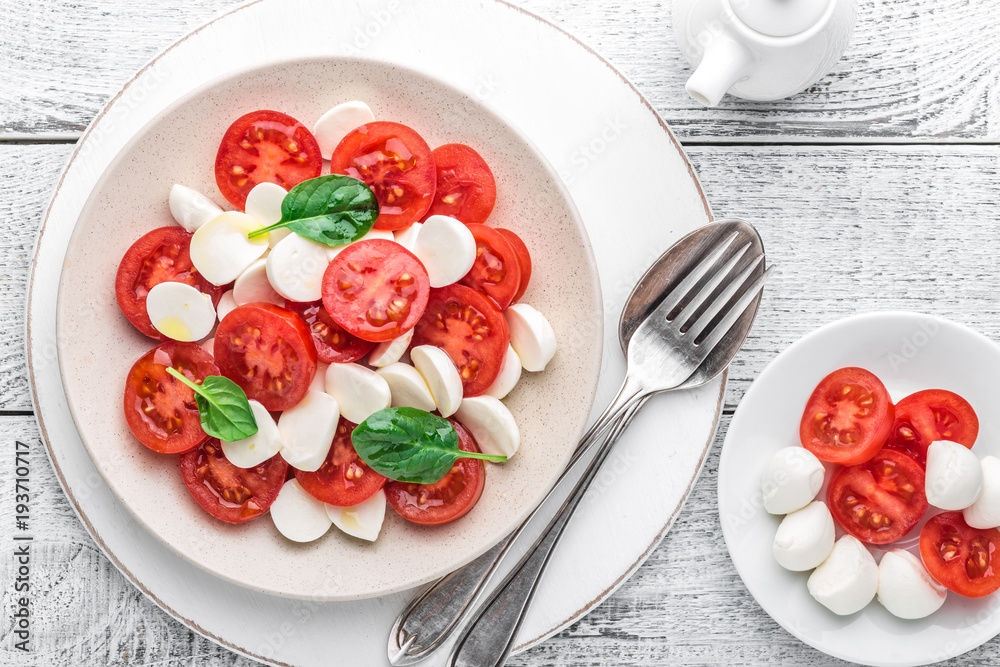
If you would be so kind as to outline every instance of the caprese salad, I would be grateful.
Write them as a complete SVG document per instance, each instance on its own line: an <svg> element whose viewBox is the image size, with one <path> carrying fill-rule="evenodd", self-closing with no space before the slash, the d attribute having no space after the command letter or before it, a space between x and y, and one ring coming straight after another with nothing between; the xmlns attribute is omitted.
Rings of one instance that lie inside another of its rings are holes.
<svg viewBox="0 0 1000 667"><path fill-rule="evenodd" d="M782 567L792 571L812 571L806 585L814 598L838 616L859 612L875 598L892 614L903 619L922 619L942 607L949 591L965 597L979 598L1000 590L1000 529L1000 459L989 455L980 460L972 450L979 432L979 420L973 407L957 393L941 389L920 390L894 404L883 383L873 373L861 368L839 368L822 379L808 398L799 427L800 445L783 448L770 459L762 475L763 505L770 514L784 514L773 543L773 556ZM920 530L917 554L897 544L931 512ZM828 480L824 501L814 499ZM877 563L872 549L882 557Z"/></svg>
<svg viewBox="0 0 1000 667"><path fill-rule="evenodd" d="M309 129L291 116L267 109L240 116L223 135L213 169L219 192L235 210L224 210L204 194L177 183L169 192L169 209L177 224L152 230L133 243L119 264L114 287L120 310L139 332L160 343L136 361L125 379L124 412L129 429L142 444L158 453L179 455L180 477L200 507L222 521L239 524L269 513L281 534L299 543L318 539L334 525L353 537L374 541L382 528L386 503L406 520L431 526L455 520L469 512L483 493L487 462L506 462L519 448L520 435L513 416L502 401L525 371L542 372L556 353L555 335L544 315L522 300L533 270L529 249L514 231L486 225L496 201L496 183L487 162L469 145L448 144L432 149L415 130L399 123L377 120L367 104L355 100L330 109Z"/></svg>

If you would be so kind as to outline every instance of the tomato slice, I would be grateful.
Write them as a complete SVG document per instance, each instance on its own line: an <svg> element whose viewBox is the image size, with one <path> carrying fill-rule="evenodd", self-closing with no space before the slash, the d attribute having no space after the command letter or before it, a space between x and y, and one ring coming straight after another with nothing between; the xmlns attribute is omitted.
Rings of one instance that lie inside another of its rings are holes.
<svg viewBox="0 0 1000 667"><path fill-rule="evenodd" d="M372 470L357 454L351 440L351 436L356 425L341 417L328 457L319 469L313 472L295 470L295 476L304 490L314 497L328 504L347 507L359 504L371 497L385 485L387 478Z"/></svg>
<svg viewBox="0 0 1000 667"><path fill-rule="evenodd" d="M1000 589L1000 564L994 561L1000 549L1000 532L996 529L974 529L965 522L962 512L945 512L930 519L922 528L919 541L920 554L924 565L932 577L948 589L965 597L976 598L986 596Z"/></svg>
<svg viewBox="0 0 1000 667"><path fill-rule="evenodd" d="M301 303L286 300L285 307L299 315L310 329L319 360L328 363L351 363L363 357L373 348L375 344L356 337L347 332L331 318L321 302Z"/></svg>
<svg viewBox="0 0 1000 667"><path fill-rule="evenodd" d="M338 254L325 271L322 287L323 304L331 318L347 332L365 341L379 342L396 338L413 328L424 313L429 293L429 278L426 270L418 258L398 243L383 239L372 239L351 244Z"/></svg>
<svg viewBox="0 0 1000 667"><path fill-rule="evenodd" d="M953 392L941 389L930 389L916 392L902 399L895 407L895 418L890 436L886 446L908 452L923 464L926 460L927 449L932 442L946 440L958 443L971 449L977 438L979 430L979 421L975 411L965 399Z"/></svg>
<svg viewBox="0 0 1000 667"><path fill-rule="evenodd" d="M504 237L511 245L517 255L520 271L520 283L518 288L512 299L512 303L518 302L524 294L528 286L532 271L532 264L530 254L526 245L522 239L515 233L509 229L501 228L496 228L497 233Z"/></svg>
<svg viewBox="0 0 1000 667"><path fill-rule="evenodd" d="M238 468L226 459L218 440L210 438L199 447L180 455L179 466L184 483L197 502L214 517L229 523L242 523L260 516L267 511L277 496L287 476L288 465L279 454L251 469Z"/></svg>
<svg viewBox="0 0 1000 667"><path fill-rule="evenodd" d="M317 354L310 329L293 311L267 303L253 303L237 307L226 316L218 326L214 341L215 359L222 373L243 388L249 398L256 400L270 411L279 411L293 407L305 396L316 370Z"/></svg>
<svg viewBox="0 0 1000 667"><path fill-rule="evenodd" d="M200 444L208 437L201 427L200 415L192 389L167 373L167 368L172 366L190 380L199 383L209 375L218 375L219 371L211 355L197 343L168 341L147 352L134 363L127 376L124 393L124 414L130 430L141 443L153 451L172 454L187 451Z"/></svg>
<svg viewBox="0 0 1000 667"><path fill-rule="evenodd" d="M509 334L506 322L502 314L492 302L481 294L464 285L454 284L441 288L431 290L425 314L417 324L414 331L412 346L428 344L444 349L458 368L462 380L465 397L477 396L487 389L499 374L509 341Z"/></svg>
<svg viewBox="0 0 1000 667"><path fill-rule="evenodd" d="M241 116L227 130L220 144L215 163L216 183L223 196L234 206L242 210L245 206L247 195L258 184L264 182L276 183L287 190L303 181L320 176L322 168L322 158L318 144L311 132L299 121L284 113L268 110L258 110Z"/></svg>
<svg viewBox="0 0 1000 667"><path fill-rule="evenodd" d="M883 384L874 374L862 368L848 367L834 371L820 381L807 401L800 426L800 443L821 460L846 465L855 465L871 459L883 446L889 436L895 412L889 394Z"/></svg>
<svg viewBox="0 0 1000 667"><path fill-rule="evenodd" d="M883 448L870 460L862 464L842 467L833 476L827 494L827 502L834 518L843 529L861 541L871 544L887 544L901 538L920 521L928 507L925 491L925 471L913 458L902 452Z"/></svg>
<svg viewBox="0 0 1000 667"><path fill-rule="evenodd" d="M158 340L168 339L153 327L146 310L146 297L151 288L162 282L180 282L190 285L211 296L216 306L225 288L214 286L202 277L193 266L189 254L191 234L176 225L156 229L139 238L126 252L121 261L116 275L115 286L116 299L123 314L141 333Z"/></svg>
<svg viewBox="0 0 1000 667"><path fill-rule="evenodd" d="M512 302L521 284L520 265L515 251L510 243L496 230L481 224L468 224L476 242L477 256L472 268L459 282L491 298L502 311Z"/></svg>
<svg viewBox="0 0 1000 667"><path fill-rule="evenodd" d="M416 131L402 124L384 121L375 121L356 128L346 135L334 151L331 160L331 173L348 175L363 181L371 187L379 204L379 215L373 227L383 230L402 229L421 219L434 201L435 187L435 163L430 147Z"/></svg>
<svg viewBox="0 0 1000 667"><path fill-rule="evenodd" d="M385 485L386 498L390 507L406 520L423 525L440 525L457 519L465 515L475 506L482 494L486 474L484 462L476 459L463 458L458 460L442 479L432 484L421 485L390 480ZM457 422L450 420L459 436L459 448L464 451L480 451L470 433Z"/></svg>
<svg viewBox="0 0 1000 667"><path fill-rule="evenodd" d="M436 169L436 190L433 203L425 216L443 215L455 218L466 224L482 224L487 220L495 205L496 199L496 183L493 174L485 160L472 148L463 144L447 144L435 148L432 153Z"/></svg>

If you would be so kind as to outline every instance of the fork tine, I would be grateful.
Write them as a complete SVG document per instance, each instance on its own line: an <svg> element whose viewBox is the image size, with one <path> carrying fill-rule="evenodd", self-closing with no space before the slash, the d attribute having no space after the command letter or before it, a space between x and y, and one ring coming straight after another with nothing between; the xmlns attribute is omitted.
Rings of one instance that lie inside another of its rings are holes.
<svg viewBox="0 0 1000 667"><path fill-rule="evenodd" d="M683 307L676 317L679 317L685 313L696 314L698 310L711 296L722 282L723 282L746 252L751 247L751 243L748 242L737 250L733 256L718 270L714 272L706 283Z"/></svg>
<svg viewBox="0 0 1000 667"><path fill-rule="evenodd" d="M734 278L728 282L720 294L716 296L708 307L689 328L685 335L689 336L691 340L697 341L698 337L713 320L734 295L745 285L747 280L756 268L764 259L764 255L760 254L753 261ZM731 266L721 275L720 279L728 275Z"/></svg>
<svg viewBox="0 0 1000 667"><path fill-rule="evenodd" d="M742 315L763 287L773 268L772 264L749 286L734 306L730 309L719 323L697 347L703 349L705 357L715 348L724 336L729 331Z"/></svg>
<svg viewBox="0 0 1000 667"><path fill-rule="evenodd" d="M678 304L683 297L693 288L720 259L740 234L734 231L725 241L721 243L693 269L687 275L660 303L651 313L649 317L665 318Z"/></svg>

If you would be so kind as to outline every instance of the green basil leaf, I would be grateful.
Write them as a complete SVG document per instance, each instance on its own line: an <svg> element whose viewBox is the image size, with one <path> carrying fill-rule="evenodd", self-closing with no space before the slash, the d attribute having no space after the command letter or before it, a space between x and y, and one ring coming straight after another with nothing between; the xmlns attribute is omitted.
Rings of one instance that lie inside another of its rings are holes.
<svg viewBox="0 0 1000 667"><path fill-rule="evenodd" d="M459 437L452 424L443 418L418 409L408 407L387 408L373 414L356 427L352 435L352 442L357 453L367 465L380 474L391 479L406 483L428 484L440 481L459 458L472 458L502 462L508 459L503 456L489 455L476 452L466 452L459 449Z"/></svg>
<svg viewBox="0 0 1000 667"><path fill-rule="evenodd" d="M247 236L251 239L280 228L286 227L303 237L334 247L348 244L362 238L372 227L379 214L378 202L372 190L363 181L344 175L332 174L306 180L292 188L282 201L282 220L266 228L253 231Z"/></svg>
<svg viewBox="0 0 1000 667"><path fill-rule="evenodd" d="M206 434L227 442L232 442L249 437L257 433L258 427L245 392L230 379L220 376L207 376L199 386L171 367L166 371L194 390L201 419L201 425Z"/></svg>

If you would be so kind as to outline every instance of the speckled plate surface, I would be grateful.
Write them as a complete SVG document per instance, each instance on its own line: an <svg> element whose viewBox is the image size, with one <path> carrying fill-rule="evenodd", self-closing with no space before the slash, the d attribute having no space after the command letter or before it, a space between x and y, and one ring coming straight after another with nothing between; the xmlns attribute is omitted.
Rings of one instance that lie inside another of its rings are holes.
<svg viewBox="0 0 1000 667"><path fill-rule="evenodd" d="M57 315L59 363L70 409L88 452L115 495L146 529L183 557L223 579L259 592L317 600L343 600L378 596L406 589L442 576L483 552L516 527L556 481L582 432L593 401L601 362L603 309L596 267L585 229L558 176L524 136L475 99L435 79L398 66L368 60L342 57L298 60L256 68L221 79L175 103L129 142L93 190L71 238L61 278ZM132 437L121 410L120 386L131 364L154 344L129 324L117 307L112 286L117 265L128 246L144 232L172 223L167 204L168 191L175 181L200 190L222 203L212 176L215 153L224 130L240 115L261 108L281 110L310 126L327 109L350 98L368 101L378 119L398 121L417 129L432 146L456 141L474 146L492 167L498 183L498 201L489 224L514 229L533 252L533 279L523 300L548 315L561 346L548 371L526 375L507 401L523 434L521 449L508 465L489 465L485 494L471 513L454 524L432 528L410 524L389 511L380 538L373 544L350 538L334 529L317 541L302 545L283 539L268 517L235 527L215 520L199 507L182 484L175 456L154 454Z"/></svg>

